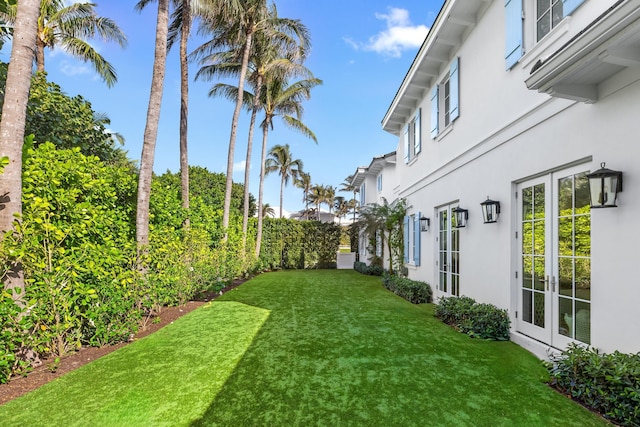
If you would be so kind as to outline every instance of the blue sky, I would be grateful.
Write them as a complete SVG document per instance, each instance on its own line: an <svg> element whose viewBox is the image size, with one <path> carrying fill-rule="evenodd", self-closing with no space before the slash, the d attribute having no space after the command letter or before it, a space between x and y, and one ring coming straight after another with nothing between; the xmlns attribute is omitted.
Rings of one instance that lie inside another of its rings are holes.
<svg viewBox="0 0 640 427"><path fill-rule="evenodd" d="M293 156L302 160L314 183L337 186L359 166L368 166L372 157L396 150L397 138L381 130L381 121L442 4L443 0L356 0L334 1L276 0L279 16L299 19L310 29L313 49L305 65L324 83L314 89L311 100L304 104L303 122L317 135L318 144L288 129L276 117L274 130L269 133L268 146L289 143ZM134 10L135 1L115 0L97 0L99 15L115 20L129 38L126 49L97 42L93 43L103 56L116 67L119 82L110 90L95 74L91 66L69 57L61 50L47 51L46 64L49 79L59 84L69 96L80 94L91 102L94 110L105 113L111 118L111 130L121 133L126 139L125 147L130 158L139 161L145 124L153 59L156 11L155 3L140 14ZM189 162L216 172L225 172L233 104L229 100L207 97L207 91L216 82L192 81L199 64L191 64L190 69ZM156 173L179 170L179 62L175 45L168 59L154 169ZM249 116L243 113L240 120L236 152L234 181L243 182ZM255 137L251 166L250 191L257 197L261 135ZM279 177L271 174L265 181L265 201L276 208L279 203ZM303 208L301 191L290 184L284 195L284 210L293 211ZM203 42L195 36L190 42L190 51ZM9 52L5 46L1 60L8 61Z"/></svg>

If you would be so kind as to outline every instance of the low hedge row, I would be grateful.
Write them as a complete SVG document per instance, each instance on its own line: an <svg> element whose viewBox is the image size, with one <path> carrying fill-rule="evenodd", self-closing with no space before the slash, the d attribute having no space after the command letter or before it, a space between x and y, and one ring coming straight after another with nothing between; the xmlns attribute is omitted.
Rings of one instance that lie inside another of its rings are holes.
<svg viewBox="0 0 640 427"><path fill-rule="evenodd" d="M551 377L551 385L564 394L570 396L603 415L614 422L624 426L640 426L640 354L624 354L617 351L611 354L601 353L597 350L570 343L567 349L558 355L551 356L551 361L546 364Z"/></svg>
<svg viewBox="0 0 640 427"><path fill-rule="evenodd" d="M509 331L510 325L510 321L506 310L500 309L491 304L477 303L474 299L463 296L461 297L445 297L441 298L435 308L435 316L440 319L445 323L451 325L467 335L478 338L505 341L510 339Z"/></svg>
<svg viewBox="0 0 640 427"><path fill-rule="evenodd" d="M363 262L356 261L354 264L354 269L362 274L376 276L381 276L384 271L382 267L378 265L368 265Z"/></svg>
<svg viewBox="0 0 640 427"><path fill-rule="evenodd" d="M384 287L399 296L414 304L427 303L432 301L432 290L429 284L425 282L411 280L407 278L395 275L385 274L384 273L383 280Z"/></svg>

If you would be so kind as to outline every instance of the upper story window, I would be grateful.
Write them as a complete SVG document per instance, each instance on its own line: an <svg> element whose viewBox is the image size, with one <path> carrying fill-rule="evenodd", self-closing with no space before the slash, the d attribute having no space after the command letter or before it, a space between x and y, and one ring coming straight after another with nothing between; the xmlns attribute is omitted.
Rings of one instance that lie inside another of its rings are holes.
<svg viewBox="0 0 640 427"><path fill-rule="evenodd" d="M459 106L459 58L455 58L450 67L449 72L440 83L433 87L431 98L431 137L436 138L439 133L459 117L460 113Z"/></svg>
<svg viewBox="0 0 640 427"><path fill-rule="evenodd" d="M529 29L526 33L529 38L537 43L553 30L564 18L572 14L585 0L537 0L533 2L526 2L522 0L505 0L505 65L507 70L511 69L520 59L524 54L524 41L525 27ZM532 15L535 19L528 17Z"/></svg>
<svg viewBox="0 0 640 427"><path fill-rule="evenodd" d="M366 202L365 193L365 183L362 183L360 187L360 204L361 206L365 206Z"/></svg>
<svg viewBox="0 0 640 427"><path fill-rule="evenodd" d="M382 191L382 173L381 173L377 175L377 190L378 192Z"/></svg>
<svg viewBox="0 0 640 427"><path fill-rule="evenodd" d="M406 126L403 135L404 161L407 163L421 152L421 108L418 108L414 117Z"/></svg>
<svg viewBox="0 0 640 427"><path fill-rule="evenodd" d="M563 0L537 0L536 5L536 41L540 41L545 36L563 19Z"/></svg>

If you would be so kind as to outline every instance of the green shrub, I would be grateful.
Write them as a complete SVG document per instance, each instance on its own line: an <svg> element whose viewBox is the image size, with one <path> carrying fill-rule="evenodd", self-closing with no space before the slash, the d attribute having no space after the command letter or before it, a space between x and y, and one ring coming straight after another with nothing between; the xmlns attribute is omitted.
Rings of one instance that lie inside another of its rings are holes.
<svg viewBox="0 0 640 427"><path fill-rule="evenodd" d="M457 326L464 322L469 318L473 305L476 304L475 300L465 296L460 297L444 297L439 299L434 311L435 316L445 323L453 326Z"/></svg>
<svg viewBox="0 0 640 427"><path fill-rule="evenodd" d="M362 274L376 276L382 276L384 271L382 267L378 265L367 265L363 262L356 261L354 264L354 269Z"/></svg>
<svg viewBox="0 0 640 427"><path fill-rule="evenodd" d="M432 302L432 290L429 284L425 282L412 280L407 278L389 274L384 274L383 281L384 286L392 292L412 303L416 304Z"/></svg>
<svg viewBox="0 0 640 427"><path fill-rule="evenodd" d="M551 378L551 385L563 393L568 395L617 423L624 426L640 426L640 353L634 354L624 354L617 351L611 354L600 353L597 349L585 347L575 344L570 344L567 349L560 354L551 357L551 362L546 362Z"/></svg>
<svg viewBox="0 0 640 427"><path fill-rule="evenodd" d="M509 340L510 336L509 332L510 322L507 311L499 308L491 304L477 303L474 299L463 296L461 297L447 297L441 298L435 308L435 316L440 319L445 323L450 325L470 336L486 339L497 340Z"/></svg>

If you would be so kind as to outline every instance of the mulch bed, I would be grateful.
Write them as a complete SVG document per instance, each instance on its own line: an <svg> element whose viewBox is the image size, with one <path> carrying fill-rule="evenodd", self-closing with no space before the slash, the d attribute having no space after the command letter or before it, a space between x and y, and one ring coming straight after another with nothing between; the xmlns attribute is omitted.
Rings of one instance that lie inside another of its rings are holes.
<svg viewBox="0 0 640 427"><path fill-rule="evenodd" d="M136 334L131 341L102 347L84 347L78 351L61 358L56 365L55 359L43 360L41 365L33 370L26 376L14 378L6 384L0 384L0 405L19 397L65 374L129 344L129 343L153 333L170 323L221 295L245 282L247 279L237 279L232 284L227 286L218 292L211 292L199 295L195 301L190 301L184 305L180 306L162 308L153 322L148 322L147 326Z"/></svg>

